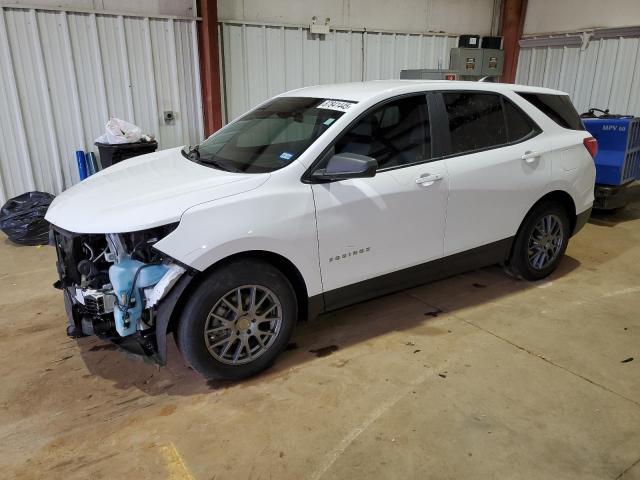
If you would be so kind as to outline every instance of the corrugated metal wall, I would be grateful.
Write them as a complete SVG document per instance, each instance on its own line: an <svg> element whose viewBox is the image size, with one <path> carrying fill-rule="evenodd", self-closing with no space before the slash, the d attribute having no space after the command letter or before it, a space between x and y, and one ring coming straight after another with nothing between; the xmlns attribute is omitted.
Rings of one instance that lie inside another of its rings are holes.
<svg viewBox="0 0 640 480"><path fill-rule="evenodd" d="M521 48L515 82L523 84L548 87L568 92L577 108L582 113L592 107L604 109L609 108L611 112L640 115L640 37L589 38L583 47L581 40L574 35L544 39L545 42L566 42L572 38L578 39L574 45L546 45Z"/></svg>
<svg viewBox="0 0 640 480"><path fill-rule="evenodd" d="M220 24L223 56L225 107L227 120L231 120L267 98L285 91L305 86L327 83L399 78L401 69L414 68L448 68L450 48L457 46L457 36L342 30L332 30L328 35L311 35L308 27L224 22Z"/></svg>
<svg viewBox="0 0 640 480"><path fill-rule="evenodd" d="M195 20L136 17L10 8L0 8L0 154L0 201L32 189L58 193L78 181L74 152L79 149L92 151L95 138L101 134L110 115L128 120L140 126L145 133L155 134L162 148L197 142L203 137L202 110ZM163 123L164 110L176 111L176 120L170 125Z"/></svg>

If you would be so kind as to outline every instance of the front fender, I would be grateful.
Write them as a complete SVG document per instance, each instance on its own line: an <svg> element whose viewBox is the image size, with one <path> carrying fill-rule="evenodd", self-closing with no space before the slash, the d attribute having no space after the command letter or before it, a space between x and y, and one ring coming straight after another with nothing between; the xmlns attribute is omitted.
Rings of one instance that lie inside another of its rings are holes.
<svg viewBox="0 0 640 480"><path fill-rule="evenodd" d="M297 268L305 283L309 296L322 294L318 253L318 244L316 226L315 207L310 186L287 178L282 179L274 176L268 184L258 189L235 196L195 206L184 213L177 228L153 246L183 264L198 271L203 271L220 261L233 255L254 251L270 252L285 258Z"/></svg>

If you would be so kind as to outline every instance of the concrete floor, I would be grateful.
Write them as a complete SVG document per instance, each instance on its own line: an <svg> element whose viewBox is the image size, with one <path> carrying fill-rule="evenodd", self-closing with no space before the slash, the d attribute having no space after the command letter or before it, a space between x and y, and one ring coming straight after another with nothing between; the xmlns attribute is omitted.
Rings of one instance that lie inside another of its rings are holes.
<svg viewBox="0 0 640 480"><path fill-rule="evenodd" d="M527 283L510 279L496 266L358 305L326 316L298 328L290 348L268 373L238 384L206 383L185 366L174 347L170 352L170 367L159 369L131 358L94 339L71 340L66 337L61 295L50 286L55 279L54 252L50 247L17 247L0 238L0 469L2 478L95 479L103 478L236 479L470 478L523 479L640 479L640 205L638 201L617 215L596 217L572 242L560 269L547 281Z"/></svg>

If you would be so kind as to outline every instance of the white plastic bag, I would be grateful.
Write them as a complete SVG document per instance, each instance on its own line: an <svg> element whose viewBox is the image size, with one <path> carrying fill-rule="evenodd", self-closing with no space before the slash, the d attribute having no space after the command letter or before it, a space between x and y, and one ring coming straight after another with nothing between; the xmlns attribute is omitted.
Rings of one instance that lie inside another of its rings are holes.
<svg viewBox="0 0 640 480"><path fill-rule="evenodd" d="M140 127L115 117L112 117L105 126L105 133L96 139L96 142L107 144L115 144L134 143L140 141L142 134Z"/></svg>

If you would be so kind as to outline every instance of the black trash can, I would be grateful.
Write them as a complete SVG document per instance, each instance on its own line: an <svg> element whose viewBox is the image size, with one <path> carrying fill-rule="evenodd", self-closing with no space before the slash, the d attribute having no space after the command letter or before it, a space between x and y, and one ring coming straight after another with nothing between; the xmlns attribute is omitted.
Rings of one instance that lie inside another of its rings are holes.
<svg viewBox="0 0 640 480"><path fill-rule="evenodd" d="M107 144L96 142L95 144L98 148L100 159L101 168L106 168L123 160L145 154L155 152L158 146L157 141L153 140L148 142L140 142L120 144Z"/></svg>

